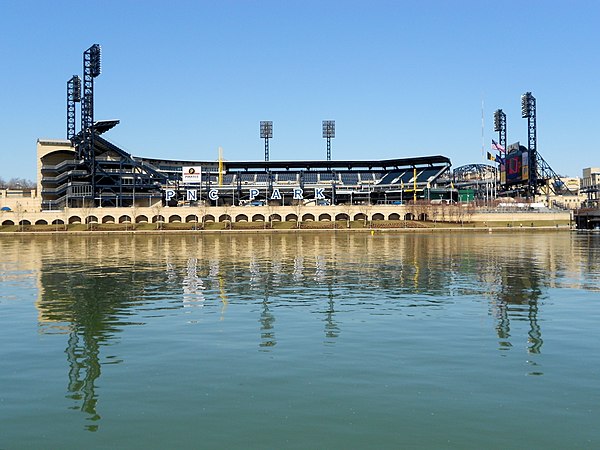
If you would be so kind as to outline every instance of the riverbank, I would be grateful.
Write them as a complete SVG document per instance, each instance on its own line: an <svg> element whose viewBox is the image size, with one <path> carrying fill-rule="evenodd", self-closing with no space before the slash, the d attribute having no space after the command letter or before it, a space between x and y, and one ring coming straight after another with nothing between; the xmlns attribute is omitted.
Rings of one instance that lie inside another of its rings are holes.
<svg viewBox="0 0 600 450"><path fill-rule="evenodd" d="M533 220L527 221L501 222L493 221L460 223L415 221L344 221L329 222L249 222L231 223L227 222L195 223L154 223L126 224L93 224L18 225L0 226L0 235L51 234L142 234L182 233L187 234L220 233L275 233L286 232L290 233L305 232L352 232L365 233L408 232L447 232L470 231L486 232L491 230L514 231L557 230L568 231L572 229L570 222L563 220Z"/></svg>

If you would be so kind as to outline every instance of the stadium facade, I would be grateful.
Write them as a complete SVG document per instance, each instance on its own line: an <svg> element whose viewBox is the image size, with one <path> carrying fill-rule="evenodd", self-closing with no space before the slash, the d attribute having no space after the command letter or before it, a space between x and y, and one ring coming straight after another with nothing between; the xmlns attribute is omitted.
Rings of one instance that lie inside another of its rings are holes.
<svg viewBox="0 0 600 450"><path fill-rule="evenodd" d="M39 140L37 148L38 156L38 191L41 195L43 210L54 210L69 207L117 207L148 206L160 202L165 206L194 206L200 204L211 206L269 205L286 206L300 202L307 205L370 204L400 204L406 201L425 197L426 193L451 166L450 159L441 155L379 160L222 161L174 160L134 156L100 136L116 125L119 121L100 121L93 124L92 151L93 158L85 158L85 153L79 150L77 136L71 140Z"/></svg>

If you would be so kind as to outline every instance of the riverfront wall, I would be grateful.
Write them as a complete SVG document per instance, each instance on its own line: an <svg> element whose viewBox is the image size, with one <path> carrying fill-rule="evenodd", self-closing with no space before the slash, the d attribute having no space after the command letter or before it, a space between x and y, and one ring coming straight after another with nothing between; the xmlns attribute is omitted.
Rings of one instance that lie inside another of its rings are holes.
<svg viewBox="0 0 600 450"><path fill-rule="evenodd" d="M358 221L363 220L376 223L380 221L406 221L452 223L468 223L472 222L496 224L506 224L506 226L528 226L532 223L548 222L570 224L572 214L568 211L543 211L521 212L494 210L456 205L389 205L279 206L165 207L158 203L153 206L145 207L115 208L66 208L61 210L29 211L20 210L4 211L0 214L0 226L21 225L47 225L92 223L96 224L161 223L212 223L304 222Z"/></svg>

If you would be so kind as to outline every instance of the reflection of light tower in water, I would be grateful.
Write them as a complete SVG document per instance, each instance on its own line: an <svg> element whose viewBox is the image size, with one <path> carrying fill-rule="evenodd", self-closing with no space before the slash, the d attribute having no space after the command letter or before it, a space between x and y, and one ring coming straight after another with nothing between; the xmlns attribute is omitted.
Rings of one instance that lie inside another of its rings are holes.
<svg viewBox="0 0 600 450"><path fill-rule="evenodd" d="M92 336L86 336L85 329L83 335L83 345L79 346L79 336L75 327L69 334L68 344L65 351L70 368L68 374L69 380L67 397L76 401L82 400L80 410L89 415L88 420L95 422L100 421L100 417L96 410L98 398L95 392L95 382L101 373L99 358L99 345L96 339ZM99 428L97 424L92 424L85 427L90 431L95 431ZM82 370L84 373L82 377Z"/></svg>
<svg viewBox="0 0 600 450"><path fill-rule="evenodd" d="M325 325L325 336L327 340L331 340L333 342L339 335L340 330L338 326L334 320L335 312L335 307L333 290L331 284L329 284L328 289L328 308L326 312Z"/></svg>
<svg viewBox="0 0 600 450"><path fill-rule="evenodd" d="M188 307L195 303L204 302L205 299L202 291L205 289L203 282L197 275L197 258L189 258L187 264L186 276L184 278L182 283L183 287L183 303L184 307Z"/></svg>
<svg viewBox="0 0 600 450"><path fill-rule="evenodd" d="M270 347L276 346L276 341L275 337L274 328L275 317L271 312L269 308L270 301L267 293L265 293L265 297L262 303L263 307L260 318L261 328L261 341L259 345L263 351L269 351Z"/></svg>
<svg viewBox="0 0 600 450"><path fill-rule="evenodd" d="M262 304L263 308L260 315L261 331L261 341L259 346L262 351L270 351L270 347L276 346L276 342L274 328L275 317L271 312L269 308L270 302L269 296L272 285L272 273L267 273L267 276L263 285L264 289L264 298Z"/></svg>
<svg viewBox="0 0 600 450"><path fill-rule="evenodd" d="M304 276L303 274L304 266L304 260L302 256L295 256L294 259L293 279L297 282L302 280Z"/></svg>

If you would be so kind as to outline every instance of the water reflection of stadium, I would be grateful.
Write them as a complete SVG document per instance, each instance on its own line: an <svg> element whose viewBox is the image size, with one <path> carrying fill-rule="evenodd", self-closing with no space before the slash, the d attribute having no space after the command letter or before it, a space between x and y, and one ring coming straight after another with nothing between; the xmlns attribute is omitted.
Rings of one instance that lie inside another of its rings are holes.
<svg viewBox="0 0 600 450"><path fill-rule="evenodd" d="M511 235L517 249L508 263L503 245L483 234L479 250L472 245L465 247L462 235L440 236L394 235L374 236L348 233L340 235L300 234L226 236L136 236L67 238L59 242L51 238L36 240L31 257L40 261L40 294L37 304L42 332L64 333L68 366L68 395L88 417L90 430L95 430L100 416L97 410L98 395L96 385L104 364L119 364L119 356L102 357L101 350L119 338L119 332L126 326L147 324L152 318L140 311L167 311L180 308L208 308L225 320L230 309L246 306L257 315L257 348L261 351L276 351L278 330L277 313L279 307L302 307L322 320L323 344L333 344L343 331L344 318L365 306L365 299L377 314L429 315L433 309L439 312L449 307L453 297L468 295L486 299L500 351L510 350L516 342L524 343L528 353L540 353L543 345L542 330L538 316L547 288L577 282L577 272L599 264L593 254L583 253L567 239L557 240L554 234L539 234L537 246L528 245L528 237ZM527 323L527 336L522 335L522 323ZM558 254L571 254L572 258L556 258ZM378 292L377 301L365 294Z"/></svg>

